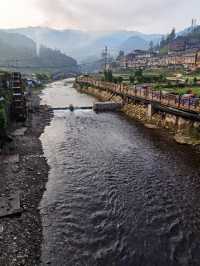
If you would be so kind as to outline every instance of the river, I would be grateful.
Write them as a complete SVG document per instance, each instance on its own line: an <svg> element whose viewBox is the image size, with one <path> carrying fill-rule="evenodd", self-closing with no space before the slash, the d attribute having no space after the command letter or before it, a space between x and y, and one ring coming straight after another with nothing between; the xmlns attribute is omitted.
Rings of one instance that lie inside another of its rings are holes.
<svg viewBox="0 0 200 266"><path fill-rule="evenodd" d="M45 155L50 167L49 178L43 198L40 205L43 227L42 265L66 266L94 266L98 265L107 266L141 266L200 265L200 170L199 161L200 155L192 148L176 144L165 131L148 129L139 123L128 119L121 114L113 113L103 113L97 114L91 110L73 111L56 111L51 124L47 127L41 138ZM42 96L42 102L53 107L60 107L72 104L78 106L91 105L95 101L92 97L78 93L72 86L72 80L54 82L47 86Z"/></svg>

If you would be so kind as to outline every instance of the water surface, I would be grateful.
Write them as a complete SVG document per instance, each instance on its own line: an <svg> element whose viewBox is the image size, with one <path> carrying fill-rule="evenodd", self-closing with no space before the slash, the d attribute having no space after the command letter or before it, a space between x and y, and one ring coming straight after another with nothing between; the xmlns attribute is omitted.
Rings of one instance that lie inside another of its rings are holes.
<svg viewBox="0 0 200 266"><path fill-rule="evenodd" d="M47 127L41 139L50 169L46 192L41 203L41 210L43 225L44 242L42 249L42 265L48 264L57 266L66 265L72 266L79 265L95 266L96 265L109 266L113 265L140 266L200 265L200 178L199 156L192 148L178 145L168 137L165 132L144 128L141 124L129 120L120 114L110 113L97 114L92 111L60 111L55 113L51 125ZM81 106L93 104L94 99L88 96L80 94L72 88L72 84L65 81L60 81L50 85L45 91L43 97L43 102L55 107L72 104Z"/></svg>

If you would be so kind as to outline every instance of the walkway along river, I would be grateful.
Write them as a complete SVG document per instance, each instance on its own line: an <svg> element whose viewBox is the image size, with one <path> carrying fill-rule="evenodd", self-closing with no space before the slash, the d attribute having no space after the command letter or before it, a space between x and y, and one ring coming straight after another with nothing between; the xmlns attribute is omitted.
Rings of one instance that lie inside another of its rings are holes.
<svg viewBox="0 0 200 266"><path fill-rule="evenodd" d="M200 155L190 147L180 146L170 139L164 131L153 131L144 127L139 123L129 120L121 114L109 113L96 114L92 110L86 111L78 110L74 112L66 111L56 111L54 118L41 137L46 158L50 167L49 180L40 207L42 217L44 240L42 250L42 265L68 266L83 265L93 266L98 265L106 266L117 265L151 266L162 265L200 265L200 172L199 161ZM48 86L42 95L43 103L49 104L53 107L66 106L70 104L85 106L92 104L94 99L88 96L80 94L72 88L72 83L64 81L59 81Z"/></svg>

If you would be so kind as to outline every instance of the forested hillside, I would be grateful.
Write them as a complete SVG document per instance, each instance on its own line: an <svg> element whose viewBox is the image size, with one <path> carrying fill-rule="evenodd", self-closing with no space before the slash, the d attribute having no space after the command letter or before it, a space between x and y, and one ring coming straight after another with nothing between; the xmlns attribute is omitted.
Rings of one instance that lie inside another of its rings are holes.
<svg viewBox="0 0 200 266"><path fill-rule="evenodd" d="M78 66L76 60L64 54L59 51L44 47L45 46L38 47L34 41L25 36L18 34L12 33L8 33L0 30L0 66L8 68L10 67L23 68L27 68L52 69L52 73L54 70L58 71L60 69L71 72L78 72Z"/></svg>

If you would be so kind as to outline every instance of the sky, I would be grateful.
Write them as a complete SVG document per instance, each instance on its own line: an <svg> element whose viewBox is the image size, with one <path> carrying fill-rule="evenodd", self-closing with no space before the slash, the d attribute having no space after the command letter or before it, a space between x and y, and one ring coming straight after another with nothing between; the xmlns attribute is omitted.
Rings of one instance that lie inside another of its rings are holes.
<svg viewBox="0 0 200 266"><path fill-rule="evenodd" d="M146 33L168 33L174 26L179 31L190 25L192 18L195 18L200 25L200 0L0 0L0 28L15 28L31 26L42 26L60 29L102 30L134 30Z"/></svg>

